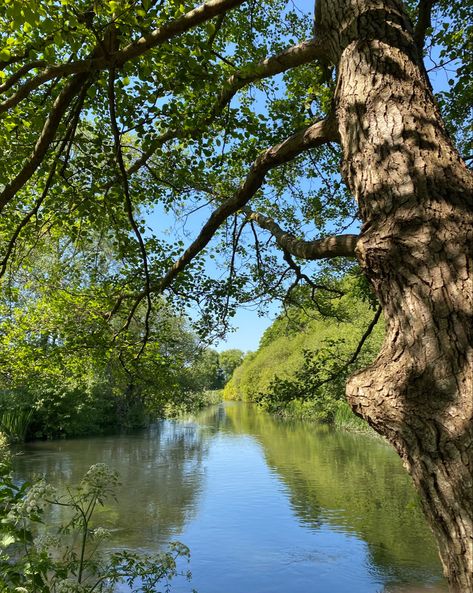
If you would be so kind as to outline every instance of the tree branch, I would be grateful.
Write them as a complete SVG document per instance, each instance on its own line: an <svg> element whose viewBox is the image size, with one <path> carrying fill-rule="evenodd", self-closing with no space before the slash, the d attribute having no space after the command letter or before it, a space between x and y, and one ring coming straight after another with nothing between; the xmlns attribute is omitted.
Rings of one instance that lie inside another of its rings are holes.
<svg viewBox="0 0 473 593"><path fill-rule="evenodd" d="M355 363L366 341L371 334L380 319L382 312L382 307L380 306L377 310L372 320L365 331L360 340L355 351L348 360L339 367L326 378L313 385L311 389L318 389L322 386L338 378L342 372L346 371L351 365Z"/></svg>
<svg viewBox="0 0 473 593"><path fill-rule="evenodd" d="M354 363L361 351L363 346L367 339L371 334L374 328L378 322L380 317L382 313L382 307L380 306L377 310L372 320L361 338L355 351L347 362L345 366L347 367Z"/></svg>
<svg viewBox="0 0 473 593"><path fill-rule="evenodd" d="M244 182L232 197L225 200L212 214L202 228L199 235L159 282L152 287L154 291L159 292L166 288L187 265L206 247L221 224L230 216L243 208L261 187L269 170L289 161L308 149L318 146L335 139L337 135L335 123L331 117L311 125L280 143L263 152L254 162Z"/></svg>
<svg viewBox="0 0 473 593"><path fill-rule="evenodd" d="M422 52L424 48L425 40L427 29L431 27L431 15L433 6L437 0L420 0L418 7L418 19L415 27L414 34L414 40L419 50Z"/></svg>
<svg viewBox="0 0 473 593"><path fill-rule="evenodd" d="M0 280L6 272L8 262L15 246L17 240L23 229L27 226L29 222L39 211L53 183L60 156L66 151L67 146L71 144L74 138L88 85L84 84L75 107L73 117L68 129L63 140L60 145L46 180L45 186L41 194L35 203L33 208L25 215L13 233L7 246L6 252L0 264ZM63 170L67 163L67 155L62 168Z"/></svg>
<svg viewBox="0 0 473 593"><path fill-rule="evenodd" d="M355 247L358 239L358 235L349 234L337 236L333 236L311 241L302 240L285 231L272 219L260 213L255 212L247 207L242 210L250 220L254 221L262 228L269 231L275 238L280 247L294 256L308 260L315 260L324 258L343 257L355 257Z"/></svg>
<svg viewBox="0 0 473 593"><path fill-rule="evenodd" d="M246 67L242 71L234 73L227 81L221 94L218 105L227 105L236 92L244 86L249 83L278 74L287 70L309 62L318 58L324 57L326 53L322 45L318 40L312 39L313 40L304 41L288 48L276 56L269 57L255 65Z"/></svg>
<svg viewBox="0 0 473 593"><path fill-rule="evenodd" d="M234 195L226 199L211 215L196 238L161 279L151 284L150 291L156 293L160 293L170 286L175 279L197 255L204 250L222 223L230 216L243 208L262 186L268 171L282 164L290 161L306 150L334 141L338 138L338 130L335 118L329 117L324 120L315 123L265 151L255 160L246 178ZM136 295L129 295L129 299L135 296L139 301L146 297L146 291ZM110 312L104 316L110 317ZM112 310L117 309L116 304ZM120 301L126 298L122 296Z"/></svg>
<svg viewBox="0 0 473 593"><path fill-rule="evenodd" d="M4 83L0 85L0 93L4 93L8 90L26 74L31 70L35 68L39 68L47 65L47 62L43 60L37 60L28 63L24 65L8 78Z"/></svg>
<svg viewBox="0 0 473 593"><path fill-rule="evenodd" d="M151 49L193 28L242 4L246 0L209 0L209 1L184 14L180 17L167 23L121 49L112 53L96 52L91 58L70 63L50 66L19 88L16 93L0 104L0 113L15 106L33 90L49 80L66 76L72 74L89 73L109 68L118 68L122 66L128 61L142 55Z"/></svg>
<svg viewBox="0 0 473 593"><path fill-rule="evenodd" d="M239 90L248 84L277 74L309 62L323 55L323 48L314 40L300 43L285 50L279 54L268 58L256 64L248 66L230 76L224 84L219 96L211 110L210 114L190 129L184 130L180 128L166 131L153 141L149 149L138 159L131 166L128 170L129 175L134 174L150 159L157 149L169 140L178 138L195 137L204 129L222 112Z"/></svg>
<svg viewBox="0 0 473 593"><path fill-rule="evenodd" d="M192 28L243 4L246 0L208 0L208 2L204 3L181 16L177 19L168 23L124 47L123 49L110 56L113 66L118 67L123 65L126 61L140 56L150 49L173 38L178 35L187 31Z"/></svg>
<svg viewBox="0 0 473 593"><path fill-rule="evenodd" d="M300 266L293 260L291 255L287 250L283 250L284 258L290 269L295 273L296 278L293 284L288 289L286 297L288 297L294 288L298 285L301 280L304 280L311 288L311 296L312 300L316 305L318 310L322 315L322 312L319 307L315 296L317 290L324 290L332 293L338 296L343 296L344 293L338 289L330 287L329 286L316 283L306 274L302 270Z"/></svg>
<svg viewBox="0 0 473 593"><path fill-rule="evenodd" d="M68 84L62 90L54 102L51 111L46 120L33 152L21 170L12 181L8 183L0 194L0 213L6 205L27 182L32 176L42 162L61 122L63 116L73 100L75 96L79 93L86 83L89 77L88 73L83 73L74 76Z"/></svg>
<svg viewBox="0 0 473 593"><path fill-rule="evenodd" d="M226 82L210 114L190 130L175 129L169 130L156 139L148 150L128 168L127 175L132 175L144 165L160 146L174 138L194 137L204 128L209 125L231 100L239 90L247 84L282 72L286 70L308 62L323 55L323 49L315 40L302 42L256 64L232 75ZM88 76L83 70L86 65L86 70L94 69L90 64L109 66L109 61L102 61L106 58L93 58L79 63L65 64L58 67L51 67L21 87L15 94L0 105L0 113L15 105L28 95L37 86L54 77L72 72L78 72L57 98L32 155L18 175L0 194L0 211L24 184L29 180L43 159L59 125L62 116L71 100ZM207 20L212 17L215 10L229 10L244 0L214 0L199 7L166 26L154 32L153 43L157 44L165 40L162 36L174 31L176 35L183 26L189 27L199 23L201 19ZM125 56L135 56L130 48L135 45L131 44L109 58L115 63L115 56ZM138 45L144 52L151 41ZM161 37L157 34L161 31Z"/></svg>
<svg viewBox="0 0 473 593"><path fill-rule="evenodd" d="M108 87L109 109L111 125L115 144L115 149L117 162L121 177L122 185L125 198L125 210L131 226L139 245L145 278L147 305L144 324L145 328L145 332L141 348L136 357L135 360L139 358L142 354L149 337L150 329L149 323L152 307L150 285L150 278L147 253L144 241L133 214L133 205L131 200L129 182L124 162L120 134L117 122L115 91L115 70L111 68L109 76ZM129 317L128 325L131 320Z"/></svg>

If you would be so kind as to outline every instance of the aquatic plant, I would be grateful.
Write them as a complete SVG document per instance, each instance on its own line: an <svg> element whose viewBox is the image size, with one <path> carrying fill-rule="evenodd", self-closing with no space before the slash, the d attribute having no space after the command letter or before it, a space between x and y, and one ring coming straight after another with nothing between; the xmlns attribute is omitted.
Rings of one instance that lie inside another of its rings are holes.
<svg viewBox="0 0 473 593"><path fill-rule="evenodd" d="M335 412L333 422L336 427L355 431L370 432L374 433L366 421L354 414L348 403L344 400L337 401L337 408Z"/></svg>
<svg viewBox="0 0 473 593"><path fill-rule="evenodd" d="M0 429L7 437L10 442L22 442L25 440L27 433L33 414L33 409L16 407L10 410L6 409L0 410Z"/></svg>

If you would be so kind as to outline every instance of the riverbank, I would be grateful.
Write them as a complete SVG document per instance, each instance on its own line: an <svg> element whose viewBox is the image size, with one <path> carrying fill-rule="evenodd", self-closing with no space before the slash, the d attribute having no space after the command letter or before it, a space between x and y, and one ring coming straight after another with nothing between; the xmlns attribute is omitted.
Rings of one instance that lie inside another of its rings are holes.
<svg viewBox="0 0 473 593"><path fill-rule="evenodd" d="M35 410L26 406L0 409L0 431L8 440L12 444L42 440L53 440L57 439L115 435L146 428L158 420L171 419L177 419L185 415L198 413L207 407L219 404L223 399L223 390L205 390L197 392L187 392L180 397L161 405L158 410L153 413L147 410L143 402L137 402L133 408L127 411L125 422L120 421L120 414L107 414L103 411L93 422L89 422L89 415L84 415L81 422L80 416L68 425L67 431L62 430L67 422L67 416L62 422L58 421L54 431L52 426L39 427L34 425L35 417Z"/></svg>
<svg viewBox="0 0 473 593"><path fill-rule="evenodd" d="M295 399L288 402L280 403L268 400L259 406L262 410L280 419L291 421L301 421L332 426L338 429L347 431L375 436L379 436L369 425L365 420L355 415L348 404L345 400L330 401L327 406L321 407L320 401L303 401L299 399Z"/></svg>

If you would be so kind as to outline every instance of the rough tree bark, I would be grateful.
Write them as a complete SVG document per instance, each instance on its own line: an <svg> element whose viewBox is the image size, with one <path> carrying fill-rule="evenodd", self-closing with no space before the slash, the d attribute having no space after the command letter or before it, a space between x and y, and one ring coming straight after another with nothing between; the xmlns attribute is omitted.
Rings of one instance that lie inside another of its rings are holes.
<svg viewBox="0 0 473 593"><path fill-rule="evenodd" d="M413 479L438 543L445 574L454 593L473 592L472 518L473 512L473 409L472 361L473 340L471 260L473 219L473 179L449 139L431 91L409 22L401 0L316 0L316 36L324 42L338 73L335 104L342 147L344 176L359 205L364 227L356 248L360 264L373 285L383 307L387 330L382 352L372 366L352 376L346 388L351 407L394 445Z"/></svg>

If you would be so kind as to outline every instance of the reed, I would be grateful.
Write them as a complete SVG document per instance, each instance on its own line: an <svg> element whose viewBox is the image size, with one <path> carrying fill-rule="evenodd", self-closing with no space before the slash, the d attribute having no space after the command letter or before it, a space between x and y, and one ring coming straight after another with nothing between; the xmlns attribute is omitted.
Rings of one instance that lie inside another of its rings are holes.
<svg viewBox="0 0 473 593"><path fill-rule="evenodd" d="M31 422L33 411L31 408L14 408L9 410L0 410L0 431L4 433L10 442L14 443L17 442L24 442L27 434L28 428Z"/></svg>
<svg viewBox="0 0 473 593"><path fill-rule="evenodd" d="M337 409L334 416L334 425L339 428L356 431L368 432L372 430L365 420L362 419L355 415L346 401L342 400L338 402Z"/></svg>

